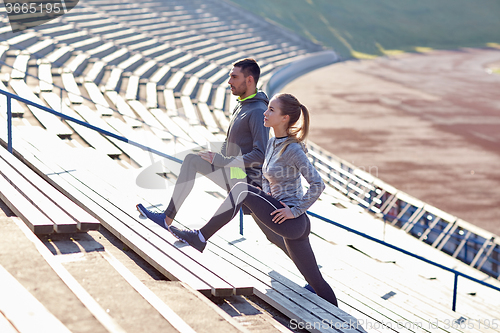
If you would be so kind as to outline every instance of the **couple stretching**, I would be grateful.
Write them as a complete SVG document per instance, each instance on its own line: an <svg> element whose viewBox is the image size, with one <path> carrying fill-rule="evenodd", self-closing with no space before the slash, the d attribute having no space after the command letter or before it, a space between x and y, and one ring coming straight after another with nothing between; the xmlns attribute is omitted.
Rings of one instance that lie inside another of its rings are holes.
<svg viewBox="0 0 500 333"><path fill-rule="evenodd" d="M141 204L136 206L142 214L168 230L176 237L202 252L208 239L227 223L232 220L241 208L251 215L269 240L283 250L293 261L308 283L318 295L337 306L336 296L319 271L309 240L310 224L306 211L319 197L325 186L317 171L308 160L304 143L309 129L309 114L307 108L290 94L276 94L269 103L264 92L257 92L256 86L261 71L254 59L244 59L235 63L230 73L229 83L232 94L238 96L238 104L233 112L226 139L219 153L209 151L187 155L184 161L170 202L165 212L157 213L150 211ZM181 230L171 225L178 210L194 185L194 180L197 172L206 176L220 186L228 190L228 195L211 219L199 230ZM305 195L302 190L301 175L306 179L310 186ZM269 130L272 126L275 136L269 140ZM301 126L297 125L302 115Z"/></svg>

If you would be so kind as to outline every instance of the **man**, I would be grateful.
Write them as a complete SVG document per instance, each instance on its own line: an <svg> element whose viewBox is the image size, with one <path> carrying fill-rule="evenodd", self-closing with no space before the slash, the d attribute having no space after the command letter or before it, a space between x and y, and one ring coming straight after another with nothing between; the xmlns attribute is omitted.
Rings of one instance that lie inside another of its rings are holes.
<svg viewBox="0 0 500 333"><path fill-rule="evenodd" d="M187 155L183 162L174 190L172 197L165 212L159 213L148 210L141 203L136 206L140 213L168 230L181 206L193 187L196 173L201 173L223 188L229 191L238 182L245 180L251 184L262 188L262 166L269 137L269 128L264 127L264 113L267 109L268 99L265 93L256 89L260 74L260 68L254 59L247 58L238 61L234 64L229 76L229 84L233 95L238 96L238 103L232 114L226 138L219 153L208 151ZM278 238L254 216L256 221L270 241L274 243L287 252L282 237ZM245 213L250 211L243 207Z"/></svg>

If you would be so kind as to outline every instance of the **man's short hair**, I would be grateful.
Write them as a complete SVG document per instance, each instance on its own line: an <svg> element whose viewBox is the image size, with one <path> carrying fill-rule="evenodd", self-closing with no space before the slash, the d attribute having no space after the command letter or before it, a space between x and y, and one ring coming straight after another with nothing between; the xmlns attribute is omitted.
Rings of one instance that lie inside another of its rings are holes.
<svg viewBox="0 0 500 333"><path fill-rule="evenodd" d="M244 77L248 77L250 74L254 79L256 85L260 77L260 68L256 61L254 59L250 58L246 58L244 59L238 60L237 62L233 63L233 67L239 67L244 75Z"/></svg>

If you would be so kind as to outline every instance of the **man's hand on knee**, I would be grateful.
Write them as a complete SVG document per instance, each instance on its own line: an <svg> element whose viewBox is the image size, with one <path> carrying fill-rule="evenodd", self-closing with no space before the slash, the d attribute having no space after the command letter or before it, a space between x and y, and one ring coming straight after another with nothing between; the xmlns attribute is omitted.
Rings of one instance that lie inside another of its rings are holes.
<svg viewBox="0 0 500 333"><path fill-rule="evenodd" d="M212 164L216 154L215 152L207 151L202 151L204 152L199 152L198 155L204 160Z"/></svg>

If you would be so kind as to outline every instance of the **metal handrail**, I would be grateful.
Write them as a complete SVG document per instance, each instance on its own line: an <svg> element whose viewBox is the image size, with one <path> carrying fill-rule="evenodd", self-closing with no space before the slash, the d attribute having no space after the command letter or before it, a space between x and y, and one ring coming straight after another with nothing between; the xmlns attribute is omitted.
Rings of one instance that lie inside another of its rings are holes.
<svg viewBox="0 0 500 333"><path fill-rule="evenodd" d="M100 133L114 138L158 155L178 163L182 163L182 160L164 153L162 152L134 141L92 125L86 122L74 118L52 109L23 98L9 92L0 89L0 93L7 96L8 138L8 149L11 154L12 152L12 122L11 99L13 98L28 105L31 105L45 111L64 119L68 121L71 121L91 129Z"/></svg>
<svg viewBox="0 0 500 333"><path fill-rule="evenodd" d="M307 211L308 214L321 220L368 239L378 243L412 257L442 269L449 272L454 273L454 286L452 306L452 310L456 312L456 305L458 286L458 277L460 276L495 290L500 291L500 287L498 287L480 280L461 272L443 265L431 260L408 251L404 249L359 231L348 227L344 225L334 221L312 212Z"/></svg>

